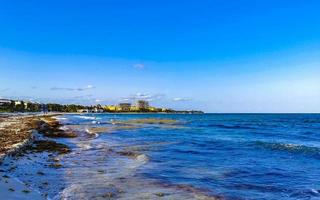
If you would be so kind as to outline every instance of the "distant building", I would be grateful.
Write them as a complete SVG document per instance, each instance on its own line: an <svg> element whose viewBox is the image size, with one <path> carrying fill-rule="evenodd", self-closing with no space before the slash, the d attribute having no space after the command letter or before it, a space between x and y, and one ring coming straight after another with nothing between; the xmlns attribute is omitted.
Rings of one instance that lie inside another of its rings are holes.
<svg viewBox="0 0 320 200"><path fill-rule="evenodd" d="M131 107L131 104L129 103L120 103L119 106L120 110L123 111L127 112L130 111Z"/></svg>
<svg viewBox="0 0 320 200"><path fill-rule="evenodd" d="M0 105L2 105L11 104L11 100L5 99L0 99Z"/></svg>
<svg viewBox="0 0 320 200"><path fill-rule="evenodd" d="M20 105L23 103L20 101L15 101L14 104L15 102L15 106Z"/></svg>
<svg viewBox="0 0 320 200"><path fill-rule="evenodd" d="M150 111L154 112L158 111L158 108L149 106L148 109Z"/></svg>
<svg viewBox="0 0 320 200"><path fill-rule="evenodd" d="M148 109L149 105L148 101L143 100L139 100L138 102L137 100L137 106L139 110L144 110Z"/></svg>
<svg viewBox="0 0 320 200"><path fill-rule="evenodd" d="M80 113L89 113L89 109L78 109L77 112Z"/></svg>
<svg viewBox="0 0 320 200"><path fill-rule="evenodd" d="M131 106L130 110L131 112L135 112L139 111L139 108L137 106L133 105L134 106Z"/></svg>
<svg viewBox="0 0 320 200"><path fill-rule="evenodd" d="M117 111L117 106L113 105L108 105L104 107L105 110L110 111Z"/></svg>
<svg viewBox="0 0 320 200"><path fill-rule="evenodd" d="M24 108L27 109L28 109L28 104L29 106L30 102L24 102Z"/></svg>
<svg viewBox="0 0 320 200"><path fill-rule="evenodd" d="M92 112L97 113L103 113L105 111L103 109L96 107L95 107Z"/></svg>
<svg viewBox="0 0 320 200"><path fill-rule="evenodd" d="M164 112L168 112L170 110L166 108L162 108L161 111Z"/></svg>

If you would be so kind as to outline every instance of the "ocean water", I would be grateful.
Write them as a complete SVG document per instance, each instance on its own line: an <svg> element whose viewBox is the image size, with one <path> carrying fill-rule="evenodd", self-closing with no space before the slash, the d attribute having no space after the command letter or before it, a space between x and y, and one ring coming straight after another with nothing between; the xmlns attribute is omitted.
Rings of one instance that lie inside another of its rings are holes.
<svg viewBox="0 0 320 200"><path fill-rule="evenodd" d="M79 131L79 138L56 140L71 146L72 153L58 156L63 167L56 169L48 167L48 156L45 152L40 155L29 155L16 159L12 175L29 184L52 199L202 199L218 198L225 199L320 199L320 115L316 114L203 114L197 115L185 114L88 114L84 115L65 115L57 117L66 126L63 128ZM146 119L170 119L175 121L152 123ZM36 175L40 170L45 176ZM11 160L7 166L12 167Z"/></svg>

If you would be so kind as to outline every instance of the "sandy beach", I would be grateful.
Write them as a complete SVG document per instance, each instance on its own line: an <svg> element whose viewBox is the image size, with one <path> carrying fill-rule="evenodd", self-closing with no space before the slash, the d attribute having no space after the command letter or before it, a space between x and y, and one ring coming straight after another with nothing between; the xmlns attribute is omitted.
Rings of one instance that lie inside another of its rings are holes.
<svg viewBox="0 0 320 200"><path fill-rule="evenodd" d="M31 200L29 199L36 200L40 200L47 199L38 192L32 189L23 183L16 179L12 177L6 175L5 173L1 172L0 174L1 178L0 183L0 189L1 199L10 200Z"/></svg>
<svg viewBox="0 0 320 200"><path fill-rule="evenodd" d="M32 141L33 139L32 131L34 131L30 125L30 121L35 117L30 116L2 115L0 117L0 139L1 143L0 152L0 162L8 156L12 154L16 153ZM23 183L16 179L8 175L7 175L5 171L1 169L0 174L1 177L0 182L0 190L1 198L6 199L17 199L21 200L28 199L44 199L38 191L33 190Z"/></svg>
<svg viewBox="0 0 320 200"><path fill-rule="evenodd" d="M50 133L52 137L60 137L62 133L61 131L57 131L53 135L53 131L56 125L55 120L51 118L53 115L44 116L40 115L14 115L0 115L0 140L1 144L0 151L0 167L2 164L2 162L12 160L8 162L13 163L12 158L18 154L26 148L30 148L30 145L32 145L38 135L38 131L42 131L43 133L49 135ZM0 171L0 190L1 198L8 200L12 199L16 199L20 200L29 199L35 200L42 199L46 199L45 195L41 194L36 190L32 188L27 184L22 182L16 178L9 175L10 170L4 170L1 166ZM49 144L43 148L52 148L54 144L50 143L44 143Z"/></svg>

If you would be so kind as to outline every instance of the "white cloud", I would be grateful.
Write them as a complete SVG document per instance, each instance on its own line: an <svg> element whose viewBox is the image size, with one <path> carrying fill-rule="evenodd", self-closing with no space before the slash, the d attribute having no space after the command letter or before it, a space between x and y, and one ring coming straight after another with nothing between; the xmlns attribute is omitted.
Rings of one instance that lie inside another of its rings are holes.
<svg viewBox="0 0 320 200"><path fill-rule="evenodd" d="M128 97L123 98L119 101L134 101L141 100L152 101L159 100L165 97L165 95L163 94L151 94L141 93L137 93L133 95L131 95Z"/></svg>
<svg viewBox="0 0 320 200"><path fill-rule="evenodd" d="M90 94L88 94L86 95L75 96L71 98L78 99L92 99L90 98L94 95Z"/></svg>
<svg viewBox="0 0 320 200"><path fill-rule="evenodd" d="M144 69L145 67L145 65L141 63L137 63L133 65L134 68L139 69Z"/></svg>
<svg viewBox="0 0 320 200"><path fill-rule="evenodd" d="M49 88L52 90L59 90L74 91L83 91L92 89L96 88L92 85L87 85L87 86L80 88L76 88L60 87L55 87Z"/></svg>
<svg viewBox="0 0 320 200"><path fill-rule="evenodd" d="M173 101L179 102L184 101L189 101L192 99L187 98L175 97L177 98L173 98Z"/></svg>

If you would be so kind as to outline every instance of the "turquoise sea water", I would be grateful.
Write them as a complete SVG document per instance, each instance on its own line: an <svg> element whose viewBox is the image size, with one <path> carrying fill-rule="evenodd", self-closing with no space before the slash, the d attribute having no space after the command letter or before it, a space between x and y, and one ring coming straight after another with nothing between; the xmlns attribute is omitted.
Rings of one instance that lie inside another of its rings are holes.
<svg viewBox="0 0 320 200"><path fill-rule="evenodd" d="M58 139L72 148L72 153L59 158L63 164L63 168L55 169L45 167L48 161L46 155L29 155L29 160L21 158L16 161L17 165L12 174L22 180L28 182L41 192L48 193L49 198L62 199L98 199L97 194L108 192L115 194L109 198L120 199L140 199L142 193L148 195L149 199L165 198L170 199L181 199L185 193L195 193L203 195L209 198L217 196L224 199L320 199L320 115L314 114L214 114L192 115L144 114L89 114L85 115L66 115L58 117L67 129L77 130L81 136L75 139ZM130 121L134 119L147 119L145 118L172 119L178 122L168 124ZM45 173L45 177L33 176L39 169ZM38 188L44 180L50 181L50 185ZM197 197L187 195L185 199L192 199ZM97 132L97 127L102 128Z"/></svg>

